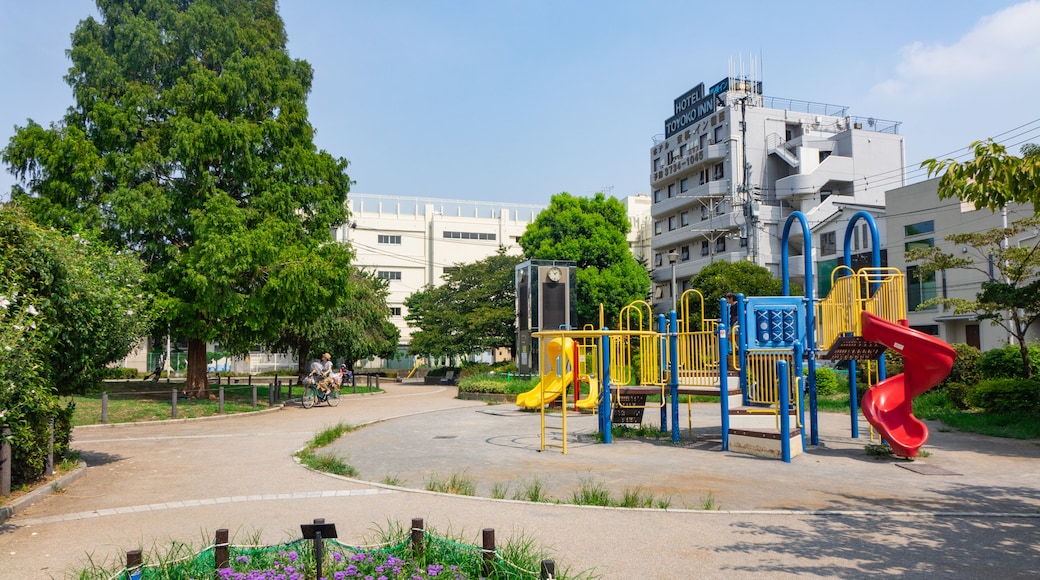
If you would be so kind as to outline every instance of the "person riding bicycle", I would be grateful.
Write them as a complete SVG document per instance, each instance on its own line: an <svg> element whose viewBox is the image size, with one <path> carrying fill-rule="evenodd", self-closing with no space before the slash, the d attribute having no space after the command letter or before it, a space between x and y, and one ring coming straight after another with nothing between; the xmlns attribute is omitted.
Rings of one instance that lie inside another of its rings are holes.
<svg viewBox="0 0 1040 580"><path fill-rule="evenodd" d="M332 371L331 354L325 352L321 358L321 362L312 363L312 369L310 373L304 380L305 384L312 385L316 385L317 390L323 395L325 395L332 391L334 387L334 381L332 377Z"/></svg>

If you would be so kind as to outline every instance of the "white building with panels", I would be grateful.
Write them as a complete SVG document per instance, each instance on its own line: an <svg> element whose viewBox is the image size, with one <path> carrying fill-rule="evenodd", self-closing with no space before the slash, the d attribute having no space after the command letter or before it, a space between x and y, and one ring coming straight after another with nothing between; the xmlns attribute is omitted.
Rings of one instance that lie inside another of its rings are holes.
<svg viewBox="0 0 1040 580"><path fill-rule="evenodd" d="M657 137L650 152L653 234L651 246L654 292L661 311L671 304L669 252L676 254L675 273L681 294L691 277L714 260L750 260L780 275L781 237L785 221L795 209L806 214L816 245L817 228L836 229L851 216L851 206L883 208L886 190L904 185L904 142L898 131L899 123L849 115L846 107L763 96L761 83L727 77L706 90L703 82L674 100L672 114L665 122L665 133ZM797 281L804 276L800 227L794 227L791 236L791 275Z"/></svg>

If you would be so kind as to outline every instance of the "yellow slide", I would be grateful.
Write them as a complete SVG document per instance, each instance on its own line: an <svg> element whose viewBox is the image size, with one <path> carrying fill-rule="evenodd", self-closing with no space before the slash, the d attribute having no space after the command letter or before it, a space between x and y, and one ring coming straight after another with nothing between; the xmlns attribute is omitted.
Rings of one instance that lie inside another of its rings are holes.
<svg viewBox="0 0 1040 580"><path fill-rule="evenodd" d="M517 395L516 403L518 407L531 408L539 408L554 401L564 393L573 379L573 366L572 362L573 342L570 338L557 338L548 342L542 358L545 363L541 380L532 390ZM561 368L556 368L557 363Z"/></svg>
<svg viewBox="0 0 1040 580"><path fill-rule="evenodd" d="M597 379L586 375L581 377L580 381L589 383L589 391L587 396L577 401L576 406L581 409L588 410L597 408L599 403L599 391Z"/></svg>

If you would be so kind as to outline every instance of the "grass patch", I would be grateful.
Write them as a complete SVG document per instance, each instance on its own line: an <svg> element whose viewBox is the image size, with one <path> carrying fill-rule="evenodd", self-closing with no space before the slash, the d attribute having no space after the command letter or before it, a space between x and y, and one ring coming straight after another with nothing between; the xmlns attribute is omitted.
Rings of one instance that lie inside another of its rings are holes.
<svg viewBox="0 0 1040 580"><path fill-rule="evenodd" d="M428 491L458 495L469 496L475 495L476 487L475 482L463 473L455 472L446 478L442 478L436 474L431 475L427 480L425 489Z"/></svg>
<svg viewBox="0 0 1040 580"><path fill-rule="evenodd" d="M542 503L550 503L554 500L547 494L543 482L536 477L529 482L520 486L514 493L512 499L517 500Z"/></svg>
<svg viewBox="0 0 1040 580"><path fill-rule="evenodd" d="M490 494L491 498L496 499L505 499L509 489L510 485L509 483L495 482L491 488Z"/></svg>
<svg viewBox="0 0 1040 580"><path fill-rule="evenodd" d="M1025 440L1040 439L1040 413L1017 412L1013 413L986 413L976 409L963 410L956 407L948 398L946 392L940 390L927 392L915 399L913 409L916 416L923 419L937 420L957 430L990 436Z"/></svg>
<svg viewBox="0 0 1040 580"><path fill-rule="evenodd" d="M572 503L579 505L608 506L614 505L610 492L604 483L590 479L582 478L580 481L580 489L573 492Z"/></svg>
<svg viewBox="0 0 1040 580"><path fill-rule="evenodd" d="M709 492L701 497L700 501L696 509L700 509L706 511L716 511L721 509L721 504L718 503L713 493Z"/></svg>
<svg viewBox="0 0 1040 580"><path fill-rule="evenodd" d="M314 470L349 477L355 477L359 474L356 469L348 464L340 457L333 453L319 453L318 450L332 443L344 434L356 429L357 427L342 422L326 428L315 435L307 444L305 448L295 454L302 464Z"/></svg>
<svg viewBox="0 0 1040 580"><path fill-rule="evenodd" d="M382 478L381 483L385 485L389 485L398 487L402 487L404 485L404 481L396 475L391 475L387 474Z"/></svg>

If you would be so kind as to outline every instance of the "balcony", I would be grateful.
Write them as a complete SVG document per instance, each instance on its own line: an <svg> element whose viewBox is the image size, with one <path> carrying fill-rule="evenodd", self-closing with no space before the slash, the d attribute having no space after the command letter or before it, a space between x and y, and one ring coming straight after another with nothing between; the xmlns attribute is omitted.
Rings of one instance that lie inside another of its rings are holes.
<svg viewBox="0 0 1040 580"><path fill-rule="evenodd" d="M780 179L776 182L776 195L778 199L786 199L816 194L830 182L851 183L855 180L855 168L852 158L835 155L831 155L821 162L813 170ZM806 167L804 161L799 167Z"/></svg>
<svg viewBox="0 0 1040 580"><path fill-rule="evenodd" d="M701 198L716 198L729 196L731 185L729 179L720 180L707 182L693 187L670 198L665 197L667 192L662 192L662 201L652 204L652 215L656 218L673 213L682 208L691 208L699 213L702 204L697 200Z"/></svg>

